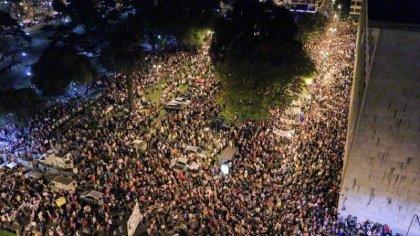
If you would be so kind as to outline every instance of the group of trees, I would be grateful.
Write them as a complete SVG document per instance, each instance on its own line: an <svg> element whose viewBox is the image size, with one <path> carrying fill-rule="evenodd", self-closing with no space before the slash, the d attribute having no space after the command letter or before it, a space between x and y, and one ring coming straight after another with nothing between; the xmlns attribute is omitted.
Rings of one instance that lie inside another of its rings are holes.
<svg viewBox="0 0 420 236"><path fill-rule="evenodd" d="M2 1L4 11L8 12L14 17L18 19L22 19L28 17L32 17L37 16L42 14L42 12L48 11L52 10L50 8L50 4L49 4L51 0L9 0L5 1Z"/></svg>
<svg viewBox="0 0 420 236"><path fill-rule="evenodd" d="M228 11L224 17L219 19L215 24L214 33L211 49L212 58L222 79L224 91L223 99L225 107L226 116L238 116L241 120L249 118L254 119L265 119L268 115L268 110L271 105L280 104L286 105L291 102L295 94L299 93L303 85L302 76L311 74L313 70L313 65L303 49L302 44L297 38L298 28L291 12L284 8L278 7L271 1L261 2L257 0L244 0L242 1L235 1L232 10Z"/></svg>
<svg viewBox="0 0 420 236"><path fill-rule="evenodd" d="M176 39L182 44L191 48L201 47L204 43L204 37L211 28L214 22L221 14L220 1L216 0L183 0L179 1L167 0L146 0L144 1L134 1L133 3L136 10L136 17L145 30L147 36L152 44L158 40L157 35L161 35L164 40L170 37L174 37Z"/></svg>
<svg viewBox="0 0 420 236"><path fill-rule="evenodd" d="M8 89L0 90L0 115L9 114L13 114L12 120L17 121L15 120L23 121L35 114L45 107L45 100L37 95L31 88L16 89L10 88Z"/></svg>
<svg viewBox="0 0 420 236"><path fill-rule="evenodd" d="M19 25L17 20L12 17L9 13L0 10L0 75L11 71L12 68L21 62L20 58L20 54L22 51L24 46L31 41L31 37L27 36L20 25Z"/></svg>
<svg viewBox="0 0 420 236"><path fill-rule="evenodd" d="M61 0L53 0L52 5L62 19L72 19L50 27L55 31L50 38L50 46L44 51L39 60L32 68L34 74L32 82L47 95L59 95L64 93L70 82L88 83L98 75L92 65L92 61L111 71L126 74L130 109L134 108L132 72L144 65L143 61L145 50L141 45L148 42L154 50L174 46L171 44L181 45L185 48L194 50L202 46L208 38L208 32L214 32L211 44L211 56L224 85L224 104L232 115L240 113L249 118L264 118L270 105L281 103L286 105L302 87L301 75L311 74L313 66L304 51L298 36L302 34L298 29L293 15L287 9L277 6L271 1L248 0L232 1L204 0L144 0L140 1L128 0L67 0L66 4ZM24 34L18 36L23 38Z"/></svg>
<svg viewBox="0 0 420 236"><path fill-rule="evenodd" d="M71 22L55 27L50 43L50 49L45 50L39 61L33 67L33 77L32 82L39 88L48 94L63 94L66 86L77 77L79 82L90 82L92 77L89 62L85 56L79 55L77 62L72 58L77 54L92 55L92 59L100 63L100 65L110 71L119 72L127 75L130 108L134 108L132 94L132 80L131 75L134 70L142 65L145 51L141 46L145 42L150 44L155 50L158 43L164 49L171 46L168 39L175 39L170 42L175 42L191 49L197 48L203 45L208 31L220 12L219 2L215 0L183 0L179 1L163 0L127 1L104 0L100 1L90 0L68 0L66 5L62 0L54 0L52 4L55 11L59 12L60 16L70 18ZM65 63L64 68L74 68L77 72L63 74L60 79L55 72L43 72L43 69L48 69L48 63L56 58L56 54L60 54L65 58L55 63ZM79 67L87 69L81 72Z"/></svg>
<svg viewBox="0 0 420 236"><path fill-rule="evenodd" d="M82 83L93 80L97 77L97 73L91 64L88 58L79 54L71 47L48 47L43 53L37 62L32 67L32 71L34 75L32 79L32 83L43 89L43 95L50 96L62 95L66 93L65 89L71 82L78 83ZM44 79L49 78L51 79Z"/></svg>

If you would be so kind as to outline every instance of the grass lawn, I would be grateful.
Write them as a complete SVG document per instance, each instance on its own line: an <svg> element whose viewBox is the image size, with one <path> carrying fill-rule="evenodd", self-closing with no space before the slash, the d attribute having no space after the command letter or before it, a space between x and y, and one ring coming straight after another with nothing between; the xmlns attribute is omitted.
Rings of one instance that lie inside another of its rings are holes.
<svg viewBox="0 0 420 236"><path fill-rule="evenodd" d="M303 81L308 85L312 84L314 79L314 78L313 74L312 76L306 76L302 77Z"/></svg>
<svg viewBox="0 0 420 236"><path fill-rule="evenodd" d="M166 85L166 81L165 79L161 79L159 83L156 87L153 87L147 90L146 93L146 97L152 101L152 102L156 104L159 103L161 95L164 89L163 90L165 83Z"/></svg>
<svg viewBox="0 0 420 236"><path fill-rule="evenodd" d="M0 229L0 236L16 236L16 234L12 233L12 232Z"/></svg>
<svg viewBox="0 0 420 236"><path fill-rule="evenodd" d="M182 84L179 88L180 93L184 93L188 88L189 87L188 84Z"/></svg>

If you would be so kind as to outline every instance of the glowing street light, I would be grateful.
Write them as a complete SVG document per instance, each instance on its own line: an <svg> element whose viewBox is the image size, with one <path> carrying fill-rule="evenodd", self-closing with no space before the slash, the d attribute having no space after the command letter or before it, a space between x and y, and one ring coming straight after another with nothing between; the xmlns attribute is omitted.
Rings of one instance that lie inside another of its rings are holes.
<svg viewBox="0 0 420 236"><path fill-rule="evenodd" d="M24 52L23 52L20 54L24 57L26 57L28 55Z"/></svg>
<svg viewBox="0 0 420 236"><path fill-rule="evenodd" d="M161 68L161 65L155 65L154 63L153 68L156 68L156 73L159 73L159 69Z"/></svg>

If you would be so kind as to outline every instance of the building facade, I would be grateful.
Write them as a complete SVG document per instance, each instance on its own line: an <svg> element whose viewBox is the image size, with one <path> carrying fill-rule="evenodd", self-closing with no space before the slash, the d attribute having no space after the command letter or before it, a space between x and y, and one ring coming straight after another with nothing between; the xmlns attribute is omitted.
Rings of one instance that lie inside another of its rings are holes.
<svg viewBox="0 0 420 236"><path fill-rule="evenodd" d="M277 5L284 6L290 9L295 10L299 10L306 11L315 12L320 8L323 3L323 0L274 0L274 1Z"/></svg>
<svg viewBox="0 0 420 236"><path fill-rule="evenodd" d="M364 3L363 9L360 15L357 41L356 58L345 151L345 155L339 204L338 208L341 215L345 217L349 215L356 216L359 221L369 220L389 225L394 232L406 234L414 215L420 215L420 25L420 21L417 16L410 17L403 13L400 18L392 15L388 18L371 7L370 3ZM408 236L420 236L420 227L416 221L412 226ZM407 14L417 14L415 8L412 12ZM398 11L398 7L394 7L394 11ZM383 19L393 19L388 21Z"/></svg>
<svg viewBox="0 0 420 236"><path fill-rule="evenodd" d="M351 2L349 14L350 16L356 19L359 17L360 13L362 8L363 0L351 0Z"/></svg>

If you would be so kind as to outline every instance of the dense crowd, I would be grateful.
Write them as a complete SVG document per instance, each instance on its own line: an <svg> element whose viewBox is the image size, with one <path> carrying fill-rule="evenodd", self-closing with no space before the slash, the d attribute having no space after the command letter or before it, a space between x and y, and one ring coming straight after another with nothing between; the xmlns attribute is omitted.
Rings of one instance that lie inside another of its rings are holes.
<svg viewBox="0 0 420 236"><path fill-rule="evenodd" d="M219 132L210 131L205 128L211 118L219 116L221 108L215 100L220 86L215 75L206 49L195 52L158 53L149 55L146 59L150 67L133 74L135 83L136 110L127 112L127 92L123 75L102 78L90 88L97 96L76 97L65 103L55 104L36 117L23 130L11 125L0 131L6 145L1 150L2 158L11 161L17 158L30 162L34 169L40 168L36 157L52 148L62 153L71 153L76 167L68 175L77 181L79 191L73 192L55 192L48 188L46 179L34 180L25 178L23 165L13 169L0 169L0 215L6 215L25 226L26 234L53 235L122 235L134 205L138 203L141 215L140 228L150 235L392 235L390 227L368 222L359 223L354 217L341 218L336 214L345 139L349 99L354 57L354 30L351 24L344 22L333 25L337 29L326 32L327 40L315 39L306 45L317 65L318 75L310 86L310 97L301 99L296 106L286 110L272 106L270 120L260 122L248 121ZM206 151L206 157L188 156L202 165L198 172L174 169L171 163L172 159L184 156L187 145L203 147ZM162 105L182 93L185 87L193 88L187 108L165 114L162 110ZM228 146L239 150L232 160L230 173L226 176L220 172L219 153ZM80 191L94 189L104 194L103 204L93 205L80 200ZM149 148L138 158L134 149L125 144L134 140L144 140ZM275 130L293 130L295 135L290 138L279 136ZM66 198L66 204L58 208L55 201L59 197ZM157 102L150 97L153 92L160 95Z"/></svg>

